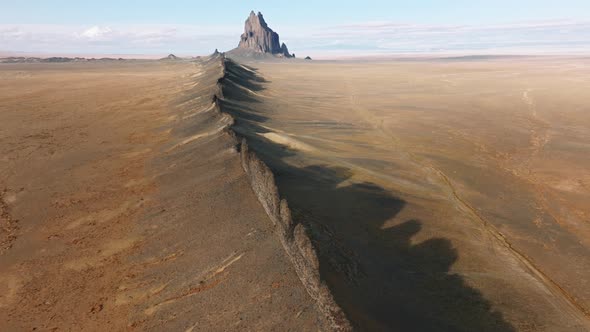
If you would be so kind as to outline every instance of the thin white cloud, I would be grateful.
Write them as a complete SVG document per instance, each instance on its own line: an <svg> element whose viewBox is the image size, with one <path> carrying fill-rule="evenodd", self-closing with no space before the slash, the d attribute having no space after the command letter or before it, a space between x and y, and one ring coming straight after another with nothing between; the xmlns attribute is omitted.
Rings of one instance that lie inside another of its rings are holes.
<svg viewBox="0 0 590 332"><path fill-rule="evenodd" d="M482 53L529 54L551 54L590 53L590 21L553 20L552 21L517 22L512 24L494 25L429 25L379 21L327 27L305 31L293 31L294 36L290 37L290 49L297 50L302 53L320 56L324 54L377 54L448 53L467 53L478 54ZM338 45L331 44L330 40L339 40Z"/></svg>
<svg viewBox="0 0 590 332"><path fill-rule="evenodd" d="M113 34L113 30L109 27L106 27L94 26L84 31L80 34L80 37L86 38L90 40L93 40L109 38Z"/></svg>
<svg viewBox="0 0 590 332"><path fill-rule="evenodd" d="M17 27L7 27L9 28L0 29L0 40L6 41L15 40L19 40L24 36L24 32L20 29Z"/></svg>
<svg viewBox="0 0 590 332"><path fill-rule="evenodd" d="M181 54L204 54L212 52L215 48L228 49L235 46L240 34L240 27L208 26L161 24L140 24L79 26L69 25L44 25L32 24L12 25L0 24L0 51L18 51L28 53L57 54L167 54L171 52L177 52Z"/></svg>

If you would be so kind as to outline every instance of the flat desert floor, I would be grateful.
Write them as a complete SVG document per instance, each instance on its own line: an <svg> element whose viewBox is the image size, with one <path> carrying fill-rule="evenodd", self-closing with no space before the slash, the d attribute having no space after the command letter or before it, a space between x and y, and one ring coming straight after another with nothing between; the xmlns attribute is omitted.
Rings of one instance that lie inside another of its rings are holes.
<svg viewBox="0 0 590 332"><path fill-rule="evenodd" d="M229 80L244 88L238 93L226 92L229 112L237 119L234 130L248 138L252 147L275 172L279 190L289 202L296 220L306 225L319 252L322 273L346 313L361 329L439 331L587 331L590 326L590 58L497 57L495 58L413 59L373 62L245 62L246 66L236 65Z"/></svg>
<svg viewBox="0 0 590 332"><path fill-rule="evenodd" d="M287 199L295 222L304 225L318 254L320 274L356 330L417 331L590 331L590 58L527 57L497 58L413 59L364 62L282 61L233 62L216 56L195 61L138 61L0 65L0 330L90 330L217 331L250 330L300 331L325 330L324 319L298 276L241 165L239 147L230 129L247 140L251 149L273 170L280 195ZM221 100L212 96L222 89Z"/></svg>
<svg viewBox="0 0 590 332"><path fill-rule="evenodd" d="M315 307L302 285L244 175L235 143L225 131L230 119L214 111L212 97L222 70L220 58L195 62L162 62L154 61L0 65L0 331L147 331L312 330L320 325Z"/></svg>

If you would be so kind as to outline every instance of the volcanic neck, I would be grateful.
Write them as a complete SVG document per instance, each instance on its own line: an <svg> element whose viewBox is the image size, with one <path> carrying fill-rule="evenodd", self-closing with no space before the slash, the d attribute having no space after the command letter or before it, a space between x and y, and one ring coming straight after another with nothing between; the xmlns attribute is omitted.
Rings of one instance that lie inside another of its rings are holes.
<svg viewBox="0 0 590 332"><path fill-rule="evenodd" d="M294 57L289 52L287 46L283 43L281 46L279 39L279 35L271 29L268 26L260 12L256 15L253 10L245 23L245 32L241 35L241 39L237 49L252 50L259 53L269 53L286 57Z"/></svg>

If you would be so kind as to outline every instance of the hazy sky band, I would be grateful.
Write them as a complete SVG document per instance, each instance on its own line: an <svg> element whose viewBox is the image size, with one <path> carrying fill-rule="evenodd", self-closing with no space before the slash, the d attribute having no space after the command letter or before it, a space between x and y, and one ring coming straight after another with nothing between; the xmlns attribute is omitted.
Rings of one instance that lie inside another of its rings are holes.
<svg viewBox="0 0 590 332"><path fill-rule="evenodd" d="M3 5L0 14L0 51L19 51L32 53L95 54L207 54L216 48L227 50L236 46L243 28L243 22L251 9L262 11L271 27L280 34L291 50L301 55L322 56L431 53L500 53L513 54L530 53L553 54L586 53L590 51L590 1L567 0L563 1L429 1L313 1L285 2L257 1L245 3L186 1L98 1L90 3L75 1L54 0L44 1L11 2Z"/></svg>

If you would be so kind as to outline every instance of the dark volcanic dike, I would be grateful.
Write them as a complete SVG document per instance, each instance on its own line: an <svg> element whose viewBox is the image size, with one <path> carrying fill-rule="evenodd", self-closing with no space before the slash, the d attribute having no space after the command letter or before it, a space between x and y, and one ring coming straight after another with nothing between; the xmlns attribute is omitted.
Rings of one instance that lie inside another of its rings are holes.
<svg viewBox="0 0 590 332"><path fill-rule="evenodd" d="M255 194L269 217L282 244L307 292L316 303L319 310L325 319L325 325L334 331L350 331L352 327L344 313L335 301L329 289L321 279L319 261L314 247L303 224L293 222L292 215L286 200L281 198L271 170L254 152L249 150L246 138L242 138L239 146L240 150L242 167L246 173ZM221 113L231 108L232 99L238 90L248 89L247 82L250 74L246 68L221 55L219 59L222 63L224 75L218 80L218 90L213 98L216 106ZM231 135L236 137L236 143L238 139L234 131L230 131ZM232 114L230 110L227 114Z"/></svg>

